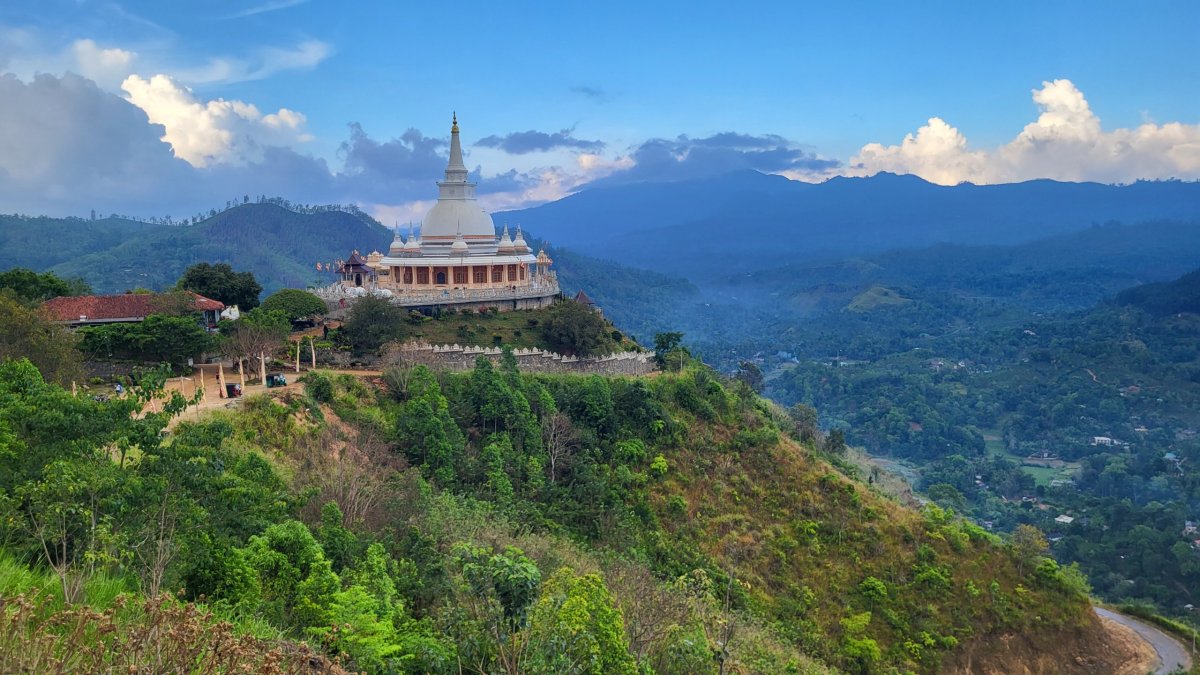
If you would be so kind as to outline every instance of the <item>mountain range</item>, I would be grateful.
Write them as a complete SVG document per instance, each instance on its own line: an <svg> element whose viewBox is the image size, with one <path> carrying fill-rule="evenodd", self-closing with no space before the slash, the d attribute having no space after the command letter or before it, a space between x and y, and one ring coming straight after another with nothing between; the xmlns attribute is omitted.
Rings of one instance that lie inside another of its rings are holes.
<svg viewBox="0 0 1200 675"><path fill-rule="evenodd" d="M699 180L665 183L645 183L585 190L552 203L525 210L497 213L496 222L518 224L557 245L635 266L677 274L703 285L708 278L802 261L843 257L944 243L1008 245L1078 230L1113 220L1126 223L1160 219L1189 219L1200 216L1200 183L1172 181L1136 183L1122 186L1038 180L1015 184L939 186L915 176L883 173L867 178L836 178L815 185L747 170Z"/></svg>

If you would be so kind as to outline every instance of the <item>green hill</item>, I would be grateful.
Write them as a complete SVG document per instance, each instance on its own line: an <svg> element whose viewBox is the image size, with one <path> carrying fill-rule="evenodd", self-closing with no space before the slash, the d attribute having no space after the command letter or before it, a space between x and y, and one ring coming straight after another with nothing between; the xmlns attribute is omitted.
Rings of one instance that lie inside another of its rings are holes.
<svg viewBox="0 0 1200 675"><path fill-rule="evenodd" d="M1115 299L1116 304L1138 307L1152 314L1159 316L1182 313L1200 314L1200 269L1172 281L1147 284L1128 289L1118 294Z"/></svg>
<svg viewBox="0 0 1200 675"><path fill-rule="evenodd" d="M878 350L865 360L854 347L864 345L848 332L841 339L851 364L836 369L817 359L787 365L771 380L771 394L784 403L803 402L818 407L824 425L845 428L849 440L875 454L912 462L922 489L936 489L945 503L969 509L974 518L1004 532L1024 523L1036 525L1055 537L1053 551L1061 562L1079 562L1099 594L1112 601L1146 602L1173 616L1188 616L1184 605L1200 603L1200 554L1185 528L1200 515L1200 411L1200 314L1194 313L1197 271L1173 281L1137 286L1088 310L1049 317L965 322L972 309L958 311L935 294L919 295L926 310L861 328Z"/></svg>
<svg viewBox="0 0 1200 675"><path fill-rule="evenodd" d="M0 215L0 269L22 267L43 271L53 266L69 262L91 253L116 247L130 239L149 235L166 227L142 222L117 218L108 218L91 221L77 218L59 218L12 215Z"/></svg>
<svg viewBox="0 0 1200 675"><path fill-rule="evenodd" d="M173 284L188 266L197 262L228 262L236 269L253 271L267 294L282 287L300 287L332 281L328 275L315 273L315 263L345 257L354 248L366 253L375 248L384 249L391 241L390 231L368 217L337 210L298 213L267 202L236 206L194 225L154 226L125 232L123 236L102 240L111 246L84 252L49 267L61 276L80 276L88 280L97 292L116 292L137 287L160 289Z"/></svg>
<svg viewBox="0 0 1200 675"><path fill-rule="evenodd" d="M703 366L644 379L527 375L484 361L465 374L393 369L374 381L314 372L304 387L181 423L165 437L163 413L129 417L130 398L100 403L44 384L20 362L0 366L0 428L5 429L0 488L11 522L39 522L44 513L71 514L48 530L6 529L6 550L44 572L105 582L62 587L74 600L104 605L118 592L184 588L185 598L208 603L238 631L285 640L304 640L356 670L419 672L765 673L934 672L1040 663L1059 673L1089 672L1114 664L1075 572L1000 540L934 506L919 514L885 498L809 446L790 438L792 423L742 384L724 382ZM18 567L8 566L0 593L29 587ZM64 551L45 566L38 536Z"/></svg>

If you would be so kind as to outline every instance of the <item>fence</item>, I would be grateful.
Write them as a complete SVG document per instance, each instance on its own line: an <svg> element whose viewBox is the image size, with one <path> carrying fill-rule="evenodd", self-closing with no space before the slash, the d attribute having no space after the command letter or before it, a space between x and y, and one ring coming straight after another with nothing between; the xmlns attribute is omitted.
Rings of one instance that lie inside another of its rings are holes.
<svg viewBox="0 0 1200 675"><path fill-rule="evenodd" d="M594 357L581 357L567 356L535 348L513 350L519 369L525 372L599 374L604 375L644 375L654 370L652 355L647 352L629 351ZM502 348L452 345L435 345L426 343L410 342L392 346L384 360L396 363L423 364L432 368L464 371L473 368L478 357L483 355L498 364L503 353Z"/></svg>

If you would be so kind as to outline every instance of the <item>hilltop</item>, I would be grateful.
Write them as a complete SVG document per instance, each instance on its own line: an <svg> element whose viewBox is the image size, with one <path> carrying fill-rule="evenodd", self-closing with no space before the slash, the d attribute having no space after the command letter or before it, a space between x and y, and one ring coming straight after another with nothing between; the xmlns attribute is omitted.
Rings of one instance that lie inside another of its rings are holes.
<svg viewBox="0 0 1200 675"><path fill-rule="evenodd" d="M132 401L95 402L44 384L20 362L0 367L0 395L11 442L39 448L37 453L5 454L4 489L29 495L65 467L107 482L106 494L128 494L130 500L91 502L91 514L113 525L104 538L86 543L90 580L74 598L104 605L117 589L182 588L193 603L202 596L240 631L311 643L355 669L458 670L558 672L592 653L588 672L802 672L950 672L1017 664L1064 673L1113 669L1127 657L1108 646L1075 571L1039 557L1038 549L1013 548L936 506L917 513L876 493L837 458L800 439L806 432L744 386L695 365L653 378L527 375L483 360L469 373L431 373L421 367L391 370L374 380L315 372L306 377L304 391L249 399L239 408L181 422L168 438L153 432L164 414L129 419L109 412ZM175 553L166 562L143 549L125 568L106 562L119 545L147 532ZM31 407L49 402L72 411L73 419L107 421L64 428ZM138 438L138 454L120 460L84 451L123 441ZM86 497L86 490L34 499L30 513ZM139 519L143 500L169 515L170 530ZM584 645L563 648L564 629ZM32 540L12 541L37 558ZM324 630L331 620L343 626L335 635Z"/></svg>

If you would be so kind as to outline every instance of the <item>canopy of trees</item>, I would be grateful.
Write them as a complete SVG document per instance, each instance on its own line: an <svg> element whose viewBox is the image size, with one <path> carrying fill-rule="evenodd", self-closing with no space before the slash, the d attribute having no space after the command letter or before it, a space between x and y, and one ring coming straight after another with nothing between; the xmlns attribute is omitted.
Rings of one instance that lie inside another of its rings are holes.
<svg viewBox="0 0 1200 675"><path fill-rule="evenodd" d="M184 364L189 357L197 357L213 347L213 339L197 322L193 316L175 316L160 314L152 314L143 321L135 323L122 323L85 327L79 330L81 350L90 357L100 359L119 358L166 362L177 365Z"/></svg>
<svg viewBox="0 0 1200 675"><path fill-rule="evenodd" d="M82 376L82 357L76 346L78 341L76 335L67 327L53 322L39 310L33 308L5 293L0 293L0 360L28 358L48 381L66 385Z"/></svg>
<svg viewBox="0 0 1200 675"><path fill-rule="evenodd" d="M243 311L247 311L258 306L262 288L251 272L235 272L228 263L211 264L206 262L196 264L186 269L177 284L178 289L191 291L229 305L236 305Z"/></svg>
<svg viewBox="0 0 1200 675"><path fill-rule="evenodd" d="M0 292L8 292L26 304L37 304L58 296L85 295L91 293L91 287L80 278L63 279L51 272L39 273L23 268L13 268L0 273Z"/></svg>
<svg viewBox="0 0 1200 675"><path fill-rule="evenodd" d="M328 311L325 301L313 294L299 289L282 289L266 297L261 304L261 308L266 311L278 311L283 313L289 320L294 321L322 316Z"/></svg>
<svg viewBox="0 0 1200 675"><path fill-rule="evenodd" d="M606 325L600 314L591 307L572 301L561 301L550 307L542 324L542 332L544 339L552 350L566 354L571 354L583 357L592 356L602 352L607 343L605 337Z"/></svg>

